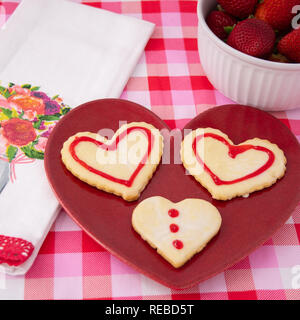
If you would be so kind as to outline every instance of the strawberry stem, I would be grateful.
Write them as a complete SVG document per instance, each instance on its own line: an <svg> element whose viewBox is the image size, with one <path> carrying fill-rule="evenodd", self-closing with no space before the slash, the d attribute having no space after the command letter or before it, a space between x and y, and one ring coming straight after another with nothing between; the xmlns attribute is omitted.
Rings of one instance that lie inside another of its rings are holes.
<svg viewBox="0 0 300 320"><path fill-rule="evenodd" d="M233 30L235 26L235 25L231 26L225 26L224 29L227 34L230 35L230 34Z"/></svg>

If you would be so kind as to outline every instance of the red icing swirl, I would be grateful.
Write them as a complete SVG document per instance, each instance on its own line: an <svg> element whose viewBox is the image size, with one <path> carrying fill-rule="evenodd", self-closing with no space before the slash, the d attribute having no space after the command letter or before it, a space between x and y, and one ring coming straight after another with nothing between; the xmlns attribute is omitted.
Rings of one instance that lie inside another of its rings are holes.
<svg viewBox="0 0 300 320"><path fill-rule="evenodd" d="M131 187L136 177L141 170L144 166L151 152L153 144L154 137L150 129L143 127L133 126L135 127L130 127L120 133L116 138L114 142L108 145L102 142L87 136L76 137L70 145L69 150L73 159L77 162L82 166L91 172L111 181L124 185L127 187ZM133 131L140 131L145 134L148 140L148 147L147 151L131 176L129 180L120 179L98 170L90 166L78 157L76 153L76 147L79 143L84 142L89 142L93 143L99 147L108 151L113 151L117 149L119 142L123 140L126 136Z"/></svg>
<svg viewBox="0 0 300 320"><path fill-rule="evenodd" d="M195 137L192 144L192 148L195 155L199 163L203 165L204 169L211 177L216 185L228 185L240 182L257 176L265 171L271 167L275 160L275 156L273 152L266 148L261 146L247 145L242 145L236 146L231 144L223 137L219 135L212 133L205 133ZM255 171L243 177L234 180L226 181L222 180L210 170L210 168L204 163L200 157L197 152L197 143L202 139L208 137L212 138L221 142L227 146L229 150L228 153L229 156L234 159L238 154L243 153L251 149L259 151L264 152L268 155L268 159L265 164Z"/></svg>

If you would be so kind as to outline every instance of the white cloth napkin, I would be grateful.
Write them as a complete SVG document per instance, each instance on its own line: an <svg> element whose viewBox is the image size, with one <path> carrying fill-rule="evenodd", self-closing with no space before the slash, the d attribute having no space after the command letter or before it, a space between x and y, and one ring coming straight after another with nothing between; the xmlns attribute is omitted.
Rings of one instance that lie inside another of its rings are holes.
<svg viewBox="0 0 300 320"><path fill-rule="evenodd" d="M148 22L75 3L62 0L23 0L9 20L5 28L0 31L0 80L17 84L30 84L42 87L38 90L54 95L58 94L68 106L75 107L84 102L100 98L119 97L143 50L154 29L154 25ZM45 174L42 160L36 160L31 163L15 164L15 171L10 173L11 177L0 194L0 235L21 238L32 243L35 248L32 254L21 266L9 266L5 263L0 263L0 270L12 275L24 274L31 266L57 214L59 206L48 184ZM5 98L1 97L0 106L6 107ZM5 167L0 172L6 172Z"/></svg>

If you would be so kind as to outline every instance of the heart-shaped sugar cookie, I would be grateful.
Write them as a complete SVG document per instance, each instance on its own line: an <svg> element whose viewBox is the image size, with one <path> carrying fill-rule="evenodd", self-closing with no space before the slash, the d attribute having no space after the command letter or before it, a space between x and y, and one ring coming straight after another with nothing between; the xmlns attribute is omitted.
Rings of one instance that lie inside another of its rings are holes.
<svg viewBox="0 0 300 320"><path fill-rule="evenodd" d="M149 124L141 122L133 122L120 127L111 140L108 140L104 137L98 134L87 132L80 132L68 139L64 144L61 152L63 164L77 177L81 180L104 191L112 193L121 196L128 201L136 200L151 178L160 161L163 149L163 138L157 129Z"/></svg>
<svg viewBox="0 0 300 320"><path fill-rule="evenodd" d="M195 178L199 182L211 193L214 199L223 200L229 200L237 196L246 196L253 192L270 186L273 184L285 174L286 166L286 159L283 152L274 144L266 140L255 138L244 142L238 145L234 145L227 135L219 130L210 128L200 128L193 131L185 137L181 147L181 158L184 166Z"/></svg>
<svg viewBox="0 0 300 320"><path fill-rule="evenodd" d="M222 219L218 210L213 205L206 201L198 199L186 199L178 203L174 203L165 198L157 196L145 199L134 209L132 217L132 223L133 227L137 233L154 248L158 250L156 251L177 269L188 261L194 255L203 249L208 242L216 235L220 228Z"/></svg>

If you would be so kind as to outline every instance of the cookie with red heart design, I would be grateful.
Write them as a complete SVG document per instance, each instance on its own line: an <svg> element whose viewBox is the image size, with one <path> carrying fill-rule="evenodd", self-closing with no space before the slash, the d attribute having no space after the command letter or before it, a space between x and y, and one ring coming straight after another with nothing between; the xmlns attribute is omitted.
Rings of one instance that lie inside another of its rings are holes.
<svg viewBox="0 0 300 320"><path fill-rule="evenodd" d="M268 187L284 176L286 169L286 159L282 150L276 145L267 140L256 138L248 140L238 145L233 144L227 135L219 130L210 128L200 128L188 134L183 140L181 148L181 158L184 166L188 171L199 183L209 191L214 199L221 200L229 200L240 195L246 197L251 193Z"/></svg>
<svg viewBox="0 0 300 320"><path fill-rule="evenodd" d="M132 217L132 225L135 231L146 241L165 259L176 268L181 267L197 253L201 251L206 245L218 232L221 226L222 220L221 216L217 208L205 200L197 199L186 199L178 203L174 203L165 198L157 196L145 199L134 209Z"/></svg>
<svg viewBox="0 0 300 320"><path fill-rule="evenodd" d="M148 183L160 162L163 150L163 138L158 129L149 124L142 122L132 122L121 126L110 140L96 133L84 132L80 132L72 136L65 142L61 151L62 161L70 172L81 180L104 191L123 197L124 200L131 201L136 200Z"/></svg>

